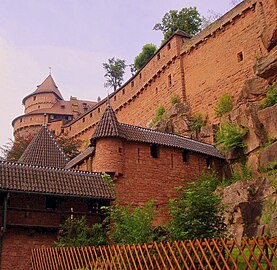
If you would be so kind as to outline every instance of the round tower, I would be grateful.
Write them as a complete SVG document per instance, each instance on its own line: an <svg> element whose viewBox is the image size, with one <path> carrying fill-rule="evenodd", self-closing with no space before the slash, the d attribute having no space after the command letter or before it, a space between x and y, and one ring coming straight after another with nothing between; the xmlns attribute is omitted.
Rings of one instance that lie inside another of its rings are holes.
<svg viewBox="0 0 277 270"><path fill-rule="evenodd" d="M19 116L12 121L12 125L14 129L14 137L21 136L26 137L36 134L45 120L44 114L58 102L64 100L50 73L47 78L44 80L42 84L38 85L36 90L30 94L25 97L22 102L25 108L25 114Z"/></svg>

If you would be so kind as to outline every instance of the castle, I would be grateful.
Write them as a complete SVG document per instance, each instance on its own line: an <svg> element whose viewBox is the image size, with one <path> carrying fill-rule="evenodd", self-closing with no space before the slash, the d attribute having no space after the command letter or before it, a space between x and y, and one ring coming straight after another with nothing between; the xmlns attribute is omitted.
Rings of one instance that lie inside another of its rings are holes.
<svg viewBox="0 0 277 270"><path fill-rule="evenodd" d="M156 53L141 70L140 70L121 87L110 95L110 102L120 122L145 127L149 125L158 107L162 104L167 110L170 106L170 100L173 95L179 96L182 102L190 105L192 114L204 111L207 115L209 125L216 124L220 121L215 115L214 108L217 101L224 93L230 93L236 102L246 81L257 77L253 66L262 61L267 57L275 57L273 47L276 37L276 0L245 0L197 35L191 38L181 31L177 31ZM100 118L106 107L106 98L98 102L79 101L73 98L69 101L65 101L50 75L33 93L22 99L25 107L25 114L20 116L13 120L14 136L35 133L43 122L43 113L47 114L49 127L56 135L63 134L71 138L78 138L85 142L90 139ZM213 144L213 139L211 135L206 141ZM260 76L266 78L266 72Z"/></svg>

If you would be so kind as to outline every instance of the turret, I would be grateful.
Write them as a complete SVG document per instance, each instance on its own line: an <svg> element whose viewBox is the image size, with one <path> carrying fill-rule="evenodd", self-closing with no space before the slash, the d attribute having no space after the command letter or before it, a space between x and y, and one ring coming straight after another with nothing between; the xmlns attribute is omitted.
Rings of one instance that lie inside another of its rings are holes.
<svg viewBox="0 0 277 270"><path fill-rule="evenodd" d="M109 173L111 175L116 175L123 174L124 154L124 139L121 135L120 130L116 116L110 105L108 105L99 122L97 126L93 136L91 140L92 145L97 146L95 149L95 155L93 159L93 171Z"/></svg>
<svg viewBox="0 0 277 270"><path fill-rule="evenodd" d="M27 114L37 110L48 108L50 108L59 100L63 100L63 98L60 92L51 75L50 73L49 76L44 80L42 84L38 85L36 90L32 93L25 97L22 102L25 107L25 114Z"/></svg>

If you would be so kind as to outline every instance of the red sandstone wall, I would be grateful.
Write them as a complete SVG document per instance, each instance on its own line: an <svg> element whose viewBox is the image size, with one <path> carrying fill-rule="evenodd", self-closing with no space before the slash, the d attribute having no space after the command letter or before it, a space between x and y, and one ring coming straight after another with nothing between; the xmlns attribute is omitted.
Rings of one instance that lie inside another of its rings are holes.
<svg viewBox="0 0 277 270"><path fill-rule="evenodd" d="M123 171L123 175L120 175L115 178L116 196L116 202L122 204L134 203L134 205L142 205L152 199L156 199L156 205L161 211L157 220L162 222L167 220L166 207L168 203L169 199L176 197L176 192L175 187L183 185L188 181L194 180L207 170L206 163L206 156L191 152L189 156L189 162L184 164L182 157L182 150L178 149L161 146L159 156L156 160L150 154L150 144L141 144L125 141L123 145L123 150L121 154L124 156ZM118 149L114 144L114 140L106 137L105 142L106 151L108 151L110 155L95 155L93 161L93 168L97 171L99 171L97 164L101 164L101 171L111 172L110 168L117 165L110 156L118 155ZM96 146L96 154L101 147L102 138ZM219 161L214 161L214 163L219 163Z"/></svg>
<svg viewBox="0 0 277 270"><path fill-rule="evenodd" d="M4 236L2 244L1 270L31 270L31 249L43 246L52 246L56 238L56 232L37 232L33 230L29 229L29 230L25 229L13 228L7 231Z"/></svg>

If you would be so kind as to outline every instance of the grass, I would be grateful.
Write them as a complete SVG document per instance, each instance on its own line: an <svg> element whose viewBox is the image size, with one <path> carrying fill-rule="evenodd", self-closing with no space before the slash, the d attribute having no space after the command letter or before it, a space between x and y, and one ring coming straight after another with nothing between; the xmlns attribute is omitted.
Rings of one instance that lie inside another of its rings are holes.
<svg viewBox="0 0 277 270"><path fill-rule="evenodd" d="M243 256L238 248L234 248L231 254L234 259L237 260L238 269L246 269L244 268L248 265L247 264ZM264 257L260 260L260 266L261 264L262 268L258 267L257 269L266 269L267 263L267 262ZM248 259L250 258L251 254L248 248L245 248L243 251L244 256ZM250 262L251 267L255 268L258 265L252 255ZM273 257L272 261L271 262L273 267L270 269L277 269L277 259ZM261 253L261 251L256 247L254 251L254 254L257 259L258 259ZM233 264L231 260L229 258L229 266L233 266ZM270 259L271 252L272 251L268 250L268 256Z"/></svg>

